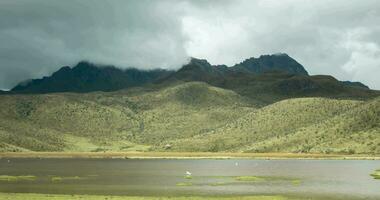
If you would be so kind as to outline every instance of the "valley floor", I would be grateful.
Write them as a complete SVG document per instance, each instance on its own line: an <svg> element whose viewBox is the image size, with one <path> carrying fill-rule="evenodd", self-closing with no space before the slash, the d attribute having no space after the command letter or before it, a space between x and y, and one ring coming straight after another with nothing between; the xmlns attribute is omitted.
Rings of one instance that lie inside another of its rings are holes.
<svg viewBox="0 0 380 200"><path fill-rule="evenodd" d="M121 159L119 158L128 159L230 159L234 158L249 159L334 159L341 160L345 159L350 160L380 160L380 155L375 155L355 154L351 155L337 154L318 154L296 153L228 153L220 152L216 153L208 152L0 152L0 159L3 158L112 158Z"/></svg>

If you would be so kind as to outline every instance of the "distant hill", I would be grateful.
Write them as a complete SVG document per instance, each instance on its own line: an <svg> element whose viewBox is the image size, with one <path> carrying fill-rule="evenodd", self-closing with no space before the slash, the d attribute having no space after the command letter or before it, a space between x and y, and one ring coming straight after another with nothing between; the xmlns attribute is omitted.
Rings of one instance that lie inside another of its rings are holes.
<svg viewBox="0 0 380 200"><path fill-rule="evenodd" d="M64 92L80 92L103 91L113 91L141 85L152 82L159 78L171 73L170 71L162 70L155 70L145 71L132 68L123 70L112 66L100 66L87 62L81 62L72 68L67 66L60 69L50 76L23 82L19 84L11 90L14 93L41 93Z"/></svg>
<svg viewBox="0 0 380 200"><path fill-rule="evenodd" d="M348 86L360 88L364 89L368 89L370 88L366 85L360 82L343 81L341 81L343 84Z"/></svg>

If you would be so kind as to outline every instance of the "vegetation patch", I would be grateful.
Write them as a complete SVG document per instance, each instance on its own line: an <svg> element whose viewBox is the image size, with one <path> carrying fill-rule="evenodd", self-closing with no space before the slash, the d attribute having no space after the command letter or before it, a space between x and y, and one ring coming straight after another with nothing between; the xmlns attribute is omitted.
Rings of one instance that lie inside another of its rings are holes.
<svg viewBox="0 0 380 200"><path fill-rule="evenodd" d="M83 177L75 176L69 177L53 176L52 178L51 176L51 181L54 182L58 182L70 180L81 180L85 178Z"/></svg>
<svg viewBox="0 0 380 200"><path fill-rule="evenodd" d="M179 182L181 183L177 183L176 186L191 186L194 184L190 182Z"/></svg>
<svg viewBox="0 0 380 200"><path fill-rule="evenodd" d="M183 177L186 179L190 179L194 178L190 175L187 175Z"/></svg>
<svg viewBox="0 0 380 200"><path fill-rule="evenodd" d="M269 176L239 176L234 178L235 180L243 182L277 182L281 181L290 182L294 185L299 185L301 182L301 180L295 178L287 177Z"/></svg>
<svg viewBox="0 0 380 200"><path fill-rule="evenodd" d="M229 184L225 182L214 182L216 183L211 183L208 185L213 186L223 186Z"/></svg>
<svg viewBox="0 0 380 200"><path fill-rule="evenodd" d="M32 181L36 180L37 177L35 176L30 175L22 176L16 176L4 175L0 175L0 181L16 182L17 181Z"/></svg>
<svg viewBox="0 0 380 200"><path fill-rule="evenodd" d="M256 182L260 181L264 181L266 180L262 177L254 176L239 176L234 178L236 179L234 180L241 181Z"/></svg>
<svg viewBox="0 0 380 200"><path fill-rule="evenodd" d="M380 169L378 170L377 170L373 173L370 175L375 179L380 179Z"/></svg>

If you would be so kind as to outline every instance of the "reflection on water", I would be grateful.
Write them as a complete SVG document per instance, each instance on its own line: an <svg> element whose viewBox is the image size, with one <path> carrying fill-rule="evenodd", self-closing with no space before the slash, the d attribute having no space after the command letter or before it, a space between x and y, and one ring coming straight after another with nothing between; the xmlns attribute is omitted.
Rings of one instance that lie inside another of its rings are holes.
<svg viewBox="0 0 380 200"><path fill-rule="evenodd" d="M68 194L101 194L124 195L229 195L276 194L288 194L308 196L320 195L356 197L380 199L380 180L374 180L369 174L380 167L380 161L317 160L200 160L170 160L166 159L150 160L102 159L10 159L0 159L0 192L22 192Z"/></svg>

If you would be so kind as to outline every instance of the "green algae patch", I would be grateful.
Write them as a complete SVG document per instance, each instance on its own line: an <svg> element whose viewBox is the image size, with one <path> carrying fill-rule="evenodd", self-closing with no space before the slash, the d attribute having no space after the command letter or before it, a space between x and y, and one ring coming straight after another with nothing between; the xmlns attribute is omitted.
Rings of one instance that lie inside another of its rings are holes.
<svg viewBox="0 0 380 200"><path fill-rule="evenodd" d="M190 179L194 178L190 175L187 175L183 177L186 179Z"/></svg>
<svg viewBox="0 0 380 200"><path fill-rule="evenodd" d="M376 170L374 173L370 174L374 179L380 179L380 170Z"/></svg>
<svg viewBox="0 0 380 200"><path fill-rule="evenodd" d="M191 186L194 184L190 182L179 182L181 183L177 183L176 186Z"/></svg>
<svg viewBox="0 0 380 200"><path fill-rule="evenodd" d="M211 183L208 185L213 186L223 186L229 184L225 182L217 182L215 183Z"/></svg>
<svg viewBox="0 0 380 200"><path fill-rule="evenodd" d="M301 184L301 180L295 179L290 182L295 186L299 186Z"/></svg>
<svg viewBox="0 0 380 200"><path fill-rule="evenodd" d="M289 182L294 185L299 185L301 184L301 180L296 178L286 177L268 176L238 176L234 178L236 181L243 182Z"/></svg>
<svg viewBox="0 0 380 200"><path fill-rule="evenodd" d="M265 181L266 179L262 177L254 176L239 176L234 178L236 179L234 180L241 181L250 182L254 182Z"/></svg>
<svg viewBox="0 0 380 200"><path fill-rule="evenodd" d="M32 181L36 180L37 177L35 176L30 175L20 176L16 176L4 175L0 175L0 181L16 182L19 181Z"/></svg>
<svg viewBox="0 0 380 200"><path fill-rule="evenodd" d="M51 181L54 182L60 182L70 180L68 181L73 180L81 180L85 178L77 176L67 177L53 176L52 178L51 176Z"/></svg>

